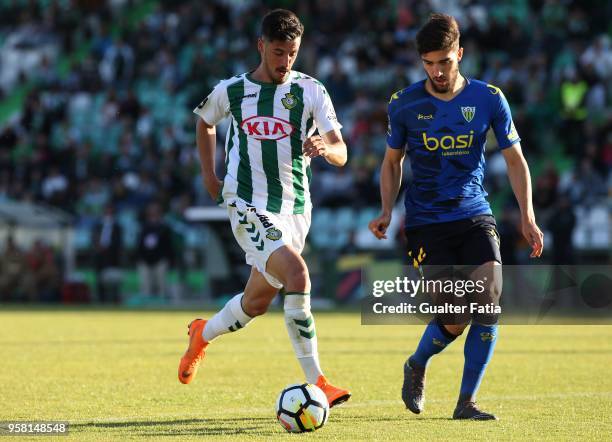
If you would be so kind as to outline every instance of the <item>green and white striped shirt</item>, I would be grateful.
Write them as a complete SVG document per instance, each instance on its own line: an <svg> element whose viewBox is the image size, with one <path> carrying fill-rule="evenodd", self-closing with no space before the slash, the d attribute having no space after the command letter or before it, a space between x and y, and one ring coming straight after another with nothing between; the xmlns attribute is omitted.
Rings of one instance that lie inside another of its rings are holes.
<svg viewBox="0 0 612 442"><path fill-rule="evenodd" d="M239 198L260 209L282 214L298 214L311 210L309 186L310 178L310 159L302 154L302 144L307 137L312 136L316 129L322 134L342 127L338 121L330 98L325 88L318 80L293 70L284 84L263 83L255 80L247 73L221 81L208 96L194 111L209 125L217 125L224 117L232 116L226 139L226 172L222 194L224 201L230 201Z"/></svg>

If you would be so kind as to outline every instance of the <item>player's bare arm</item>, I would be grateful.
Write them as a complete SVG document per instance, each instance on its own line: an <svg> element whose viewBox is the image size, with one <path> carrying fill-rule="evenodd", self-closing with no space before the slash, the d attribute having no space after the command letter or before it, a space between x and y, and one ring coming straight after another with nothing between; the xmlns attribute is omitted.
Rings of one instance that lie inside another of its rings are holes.
<svg viewBox="0 0 612 442"><path fill-rule="evenodd" d="M314 135L306 139L303 144L303 154L311 158L322 156L329 163L335 166L341 167L345 165L347 161L347 148L345 143L339 130L336 129L320 135Z"/></svg>
<svg viewBox="0 0 612 442"><path fill-rule="evenodd" d="M543 234L536 224L532 201L531 179L528 165L522 153L521 147L519 143L515 143L509 148L501 150L507 165L507 171L513 191L519 205L521 215L522 233L532 248L532 252L529 257L540 257L543 250Z"/></svg>
<svg viewBox="0 0 612 442"><path fill-rule="evenodd" d="M202 174L204 184L209 194L215 201L222 187L222 182L217 178L215 170L216 131L215 126L208 125L203 119L199 118L197 123L196 134L196 138L199 155Z"/></svg>
<svg viewBox="0 0 612 442"><path fill-rule="evenodd" d="M384 158L381 166L380 187L382 207L382 213L376 218L369 223L369 230L379 239L386 239L386 231L391 221L392 211L400 189L402 176L402 167L405 154L405 149L394 149L387 146Z"/></svg>

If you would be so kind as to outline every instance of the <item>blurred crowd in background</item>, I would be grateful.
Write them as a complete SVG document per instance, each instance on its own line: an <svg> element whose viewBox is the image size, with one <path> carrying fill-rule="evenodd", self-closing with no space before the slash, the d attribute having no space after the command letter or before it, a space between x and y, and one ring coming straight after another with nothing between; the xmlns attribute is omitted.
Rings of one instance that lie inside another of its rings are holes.
<svg viewBox="0 0 612 442"><path fill-rule="evenodd" d="M96 268L98 300L115 300L114 275L102 272L139 261L143 283L164 279L168 267L186 265L179 251L190 241L184 211L188 206L214 206L201 184L195 139L195 119L191 111L220 80L255 68L259 61L256 40L260 19L273 6L294 9L307 29L295 69L315 76L325 84L334 103L349 150L349 164L340 170L314 160L312 193L315 206L313 224L334 230L334 212L351 210L346 222L366 220L379 206L378 171L385 150L386 106L391 93L425 77L413 42L417 30L433 10L453 14L461 24L463 53L462 73L500 86L508 99L533 176L535 208L539 223L552 238L547 262L575 263L580 257L576 250L609 250L612 172L612 3L602 0L513 0L499 3L482 0L311 1L213 0L134 1L0 0L0 202L5 199L53 205L74 215L79 252L77 266ZM526 247L519 232L518 210L506 177L504 162L492 137L488 143L486 187L499 222L505 263L523 263ZM381 246L360 238L364 225L348 225L334 241L322 240L321 227L310 231L313 248L324 253L353 253ZM6 239L0 267L0 286L15 275L16 244ZM46 261L36 248L46 246L38 241L31 251L22 251L25 265L35 266L27 256ZM146 247L163 237L158 258L147 255ZM59 290L60 270L44 280ZM223 166L223 130L221 126L217 164ZM30 300L31 287L22 287L22 296ZM142 291L167 290L163 287L141 286ZM99 252L109 247L118 248L107 256ZM114 233L110 225L117 225L122 233ZM409 167L403 180L411 182ZM99 284L109 282L110 292ZM384 246L398 250L397 243Z"/></svg>

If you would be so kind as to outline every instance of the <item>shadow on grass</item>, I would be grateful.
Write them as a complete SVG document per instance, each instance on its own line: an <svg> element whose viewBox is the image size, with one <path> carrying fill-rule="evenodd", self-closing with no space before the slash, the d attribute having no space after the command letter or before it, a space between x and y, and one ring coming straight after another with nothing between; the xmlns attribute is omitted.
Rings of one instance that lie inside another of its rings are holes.
<svg viewBox="0 0 612 442"><path fill-rule="evenodd" d="M396 416L374 416L370 415L364 416L365 415L351 416L343 416L337 417L338 422L353 421L363 422L367 420L367 422L404 422L408 421L413 422L423 421L438 420L454 420L449 417L438 416L430 417L421 416L417 416L410 414L399 414Z"/></svg>
<svg viewBox="0 0 612 442"><path fill-rule="evenodd" d="M162 421L132 421L98 422L71 424L71 431L98 432L106 430L118 430L144 436L195 436L218 435L235 435L239 434L264 436L278 435L280 427L275 427L273 418L254 417L244 418L221 418L166 420Z"/></svg>
<svg viewBox="0 0 612 442"><path fill-rule="evenodd" d="M132 421L98 422L71 424L71 431L78 432L97 433L112 432L116 437L119 433L150 437L179 436L225 436L238 435L264 437L271 437L286 434L275 422L273 417L239 417L233 418L183 419L158 421L154 420L146 421L142 420ZM409 421L413 424L425 423L429 421L452 421L451 417L425 417L399 416L368 416L368 422L381 422L396 423ZM335 416L334 420L338 424L358 422L364 422L364 416Z"/></svg>

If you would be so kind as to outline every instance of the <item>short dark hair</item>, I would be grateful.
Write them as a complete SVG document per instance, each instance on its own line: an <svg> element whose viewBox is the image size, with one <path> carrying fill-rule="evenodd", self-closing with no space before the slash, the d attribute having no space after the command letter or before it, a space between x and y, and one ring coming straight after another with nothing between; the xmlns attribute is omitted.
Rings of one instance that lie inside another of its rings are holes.
<svg viewBox="0 0 612 442"><path fill-rule="evenodd" d="M270 41L291 41L303 35L304 27L297 16L291 11L283 9L275 9L266 14L263 19L261 25L261 36Z"/></svg>
<svg viewBox="0 0 612 442"><path fill-rule="evenodd" d="M431 15L428 21L418 32L416 38L417 51L421 54L441 50L446 50L459 46L460 33L458 24L454 17L444 14L435 13Z"/></svg>

